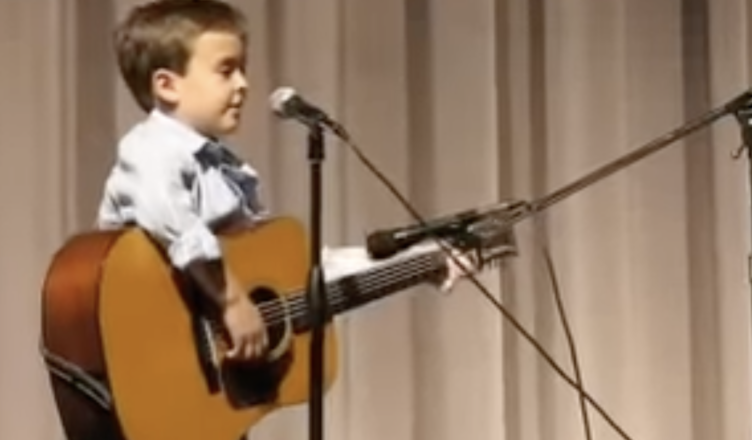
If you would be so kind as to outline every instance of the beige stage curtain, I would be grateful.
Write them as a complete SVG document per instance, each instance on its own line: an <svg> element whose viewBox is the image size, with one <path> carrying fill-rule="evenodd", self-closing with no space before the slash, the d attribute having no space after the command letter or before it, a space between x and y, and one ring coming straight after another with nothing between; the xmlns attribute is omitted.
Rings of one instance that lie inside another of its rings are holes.
<svg viewBox="0 0 752 440"><path fill-rule="evenodd" d="M272 209L308 220L308 180L304 131L294 123L280 123L269 114L266 98L276 86L291 85L346 124L368 155L426 215L439 215L512 197L534 200L744 91L750 82L750 3L744 0L567 0L235 0L250 15L252 34L250 73L252 97L236 149L260 170ZM730 158L741 139L735 121L729 118L553 207L543 218L588 390L633 439L741 439L750 437L750 292L746 270L749 236L747 162ZM109 29L135 0L0 0L0 202L4 207L0 220L0 439L43 440L63 438L37 347L40 323L40 287L51 255L69 234L90 227L118 136L141 116L118 80L109 49ZM421 288L340 318L342 372L326 403L328 440L517 440L584 439L578 397L472 286L467 283L447 298ZM345 147L331 142L326 158L325 233L329 245L359 244L367 230L409 222L409 216ZM540 239L528 221L517 226L522 254L500 270L485 272L481 279L572 375L572 364L541 256ZM307 438L306 406L275 413L250 431L253 440ZM598 440L621 438L591 409L588 415Z"/></svg>

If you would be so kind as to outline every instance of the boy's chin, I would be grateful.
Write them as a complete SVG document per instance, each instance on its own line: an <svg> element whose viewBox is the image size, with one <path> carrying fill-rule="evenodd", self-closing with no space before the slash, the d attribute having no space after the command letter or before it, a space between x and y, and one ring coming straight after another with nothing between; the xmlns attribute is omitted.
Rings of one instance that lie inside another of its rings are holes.
<svg viewBox="0 0 752 440"><path fill-rule="evenodd" d="M232 123L234 124L229 124L224 127L223 126L222 133L225 135L231 135L237 132L239 128L239 123Z"/></svg>
<svg viewBox="0 0 752 440"><path fill-rule="evenodd" d="M215 135L220 136L228 136L234 134L238 131L240 124L238 119L233 120L226 120L217 126L215 130Z"/></svg>

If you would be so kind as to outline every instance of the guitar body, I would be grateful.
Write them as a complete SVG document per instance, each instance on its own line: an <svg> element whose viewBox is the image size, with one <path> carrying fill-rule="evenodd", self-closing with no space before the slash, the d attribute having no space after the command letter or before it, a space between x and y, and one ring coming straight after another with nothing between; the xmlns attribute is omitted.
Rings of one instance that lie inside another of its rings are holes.
<svg viewBox="0 0 752 440"><path fill-rule="evenodd" d="M278 310L266 309L275 357L259 365L230 364L220 358L226 338L217 325L216 311L204 304L202 295L171 268L160 248L139 229L89 233L73 237L53 258L43 290L42 346L48 355L54 396L69 440L237 440L257 421L277 408L307 402L309 395L309 333L291 331L290 323L274 319L295 314L295 305L285 305L285 295L306 289L310 255L303 227L293 219L279 218L252 229L221 237L225 259L254 299L272 299ZM332 326L326 329L325 360L325 388L329 388L336 374L336 350ZM104 387L97 399L96 385Z"/></svg>

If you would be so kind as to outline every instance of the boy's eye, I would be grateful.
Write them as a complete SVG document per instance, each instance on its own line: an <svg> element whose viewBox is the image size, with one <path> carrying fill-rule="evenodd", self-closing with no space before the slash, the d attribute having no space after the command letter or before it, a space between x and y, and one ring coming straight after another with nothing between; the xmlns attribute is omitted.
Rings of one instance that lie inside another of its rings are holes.
<svg viewBox="0 0 752 440"><path fill-rule="evenodd" d="M237 70L241 73L245 73L242 65L237 64L233 63L234 64L228 64L222 65L219 69L219 73L225 76L229 76L233 75Z"/></svg>

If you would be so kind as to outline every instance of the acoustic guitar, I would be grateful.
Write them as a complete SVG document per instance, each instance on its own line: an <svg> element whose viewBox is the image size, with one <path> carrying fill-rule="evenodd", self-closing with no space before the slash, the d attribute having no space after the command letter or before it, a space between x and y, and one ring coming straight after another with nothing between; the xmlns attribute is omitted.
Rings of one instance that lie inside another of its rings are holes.
<svg viewBox="0 0 752 440"><path fill-rule="evenodd" d="M309 264L306 236L302 224L291 218L276 218L251 229L219 236L226 260L261 311L269 330L271 353L265 362L240 364L222 360L227 338L216 312L198 289L170 266L161 248L138 228L84 233L71 237L53 257L43 288L41 350L50 375L53 394L68 440L236 440L263 417L276 409L308 401L310 319L305 293ZM326 292L332 317L442 275L445 259L439 250L387 260L369 270L327 281ZM494 262L515 252L511 233L497 222L487 220L472 230L470 236L481 264ZM330 320L325 332L325 390L330 388L337 371L336 342Z"/></svg>

